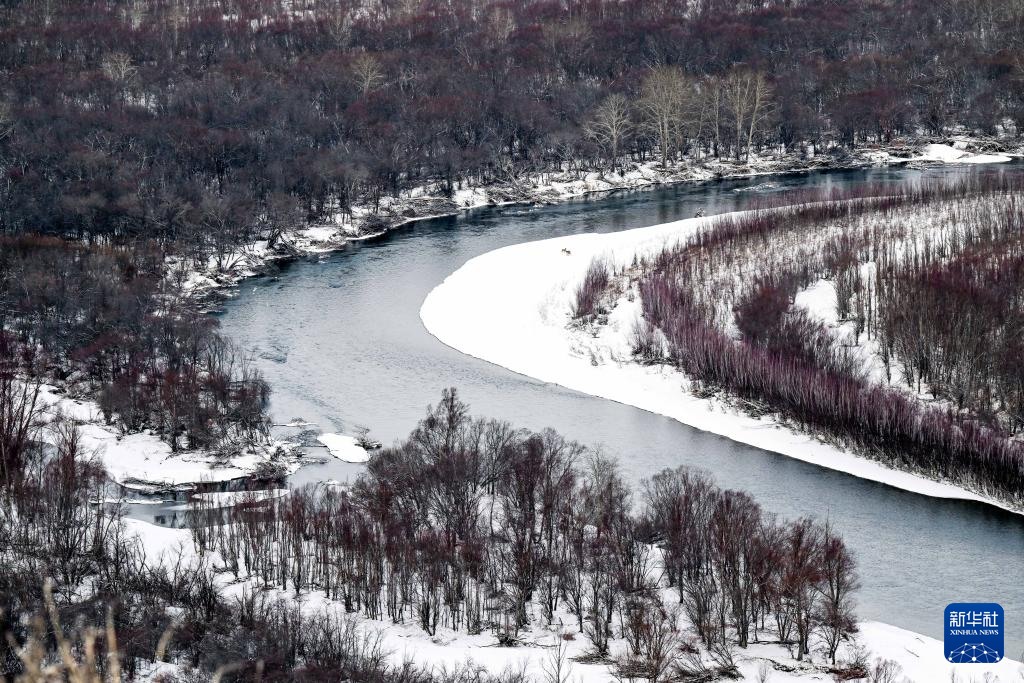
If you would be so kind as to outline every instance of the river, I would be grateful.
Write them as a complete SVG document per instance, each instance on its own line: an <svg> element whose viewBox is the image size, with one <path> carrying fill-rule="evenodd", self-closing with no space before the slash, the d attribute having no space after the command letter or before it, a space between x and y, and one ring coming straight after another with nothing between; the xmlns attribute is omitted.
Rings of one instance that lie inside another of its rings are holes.
<svg viewBox="0 0 1024 683"><path fill-rule="evenodd" d="M221 319L223 331L252 352L273 389L270 411L278 423L301 417L325 431L349 431L362 424L386 444L405 436L445 387L455 386L476 413L536 429L548 427L617 456L627 479L636 482L662 469L685 464L708 469L722 486L750 491L765 509L790 518L803 515L829 516L856 554L863 586L858 596L858 615L941 638L944 605L953 602L1000 602L1006 610L1008 654L1016 658L1024 649L1024 518L980 504L935 499L912 494L729 441L657 415L527 378L455 351L436 340L422 326L417 312L429 291L470 258L510 244L576 233L617 231L691 217L700 209L708 215L747 208L771 193L796 189L847 189L866 183L899 183L980 173L1023 172L1020 162L998 166L878 169L825 172L677 185L586 198L552 206L481 209L446 218L415 222L379 238L353 243L323 259L293 263L277 277L245 281L239 296L226 304ZM362 467L333 461L304 468L291 478L293 484L354 477Z"/></svg>

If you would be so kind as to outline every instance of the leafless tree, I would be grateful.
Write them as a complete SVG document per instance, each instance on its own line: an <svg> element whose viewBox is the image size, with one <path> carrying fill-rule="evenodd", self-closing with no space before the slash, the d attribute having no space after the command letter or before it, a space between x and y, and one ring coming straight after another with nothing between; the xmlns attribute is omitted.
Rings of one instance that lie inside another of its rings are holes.
<svg viewBox="0 0 1024 683"><path fill-rule="evenodd" d="M793 618L797 633L796 652L796 659L801 662L804 656L810 653L809 643L813 629L819 595L818 587L821 576L820 556L822 539L821 529L811 520L805 518L796 521L789 525L784 554L784 573L782 579L782 595L793 607Z"/></svg>
<svg viewBox="0 0 1024 683"><path fill-rule="evenodd" d="M377 89L384 84L386 75L379 59L371 53L363 52L356 56L351 62L352 77L357 88L364 95Z"/></svg>
<svg viewBox="0 0 1024 683"><path fill-rule="evenodd" d="M893 660L878 658L875 661L868 673L868 679L869 683L896 683L901 679L903 671L901 666L897 662Z"/></svg>
<svg viewBox="0 0 1024 683"><path fill-rule="evenodd" d="M19 351L14 339L0 331L0 487L13 485L20 479L26 455L34 440L40 417L40 396L42 388L41 374L32 362L26 367L18 357Z"/></svg>
<svg viewBox="0 0 1024 683"><path fill-rule="evenodd" d="M572 675L572 665L568 658L568 643L560 629L555 635L556 641L550 650L547 658L541 662L541 667L544 683L570 683Z"/></svg>
<svg viewBox="0 0 1024 683"><path fill-rule="evenodd" d="M680 123L687 82L681 70L676 67L666 66L658 66L650 70L644 79L641 89L641 96L638 104L644 126L655 139L659 148L662 167L667 166L668 159L674 155L675 151L676 130Z"/></svg>
<svg viewBox="0 0 1024 683"><path fill-rule="evenodd" d="M621 148L632 132L634 126L631 114L631 106L623 94L615 93L604 99L594 110L584 129L587 136L593 140L604 149L610 166L614 170L617 166Z"/></svg>
<svg viewBox="0 0 1024 683"><path fill-rule="evenodd" d="M721 82L723 99L734 126L735 136L735 158L739 159L745 148L748 160L751 153L754 135L768 119L772 112L772 92L766 77L762 72L742 67L738 67L729 72Z"/></svg>
<svg viewBox="0 0 1024 683"><path fill-rule="evenodd" d="M817 618L831 663L836 665L836 653L842 641L849 638L857 629L854 613L853 595L859 586L855 561L840 537L836 535L830 524L826 524L822 538L820 591L822 595L818 608L820 613Z"/></svg>
<svg viewBox="0 0 1024 683"><path fill-rule="evenodd" d="M0 142L11 135L14 129L15 123L10 104L2 98L0 98Z"/></svg>
<svg viewBox="0 0 1024 683"><path fill-rule="evenodd" d="M131 85L136 76L138 69L134 64L130 55L123 52L111 52L103 59L102 66L104 75L115 85L122 96L127 88Z"/></svg>

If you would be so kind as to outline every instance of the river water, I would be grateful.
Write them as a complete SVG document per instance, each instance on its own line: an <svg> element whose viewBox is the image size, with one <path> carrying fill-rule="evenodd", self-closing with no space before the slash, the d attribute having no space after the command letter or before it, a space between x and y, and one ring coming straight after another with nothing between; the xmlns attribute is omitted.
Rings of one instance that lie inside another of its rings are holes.
<svg viewBox="0 0 1024 683"><path fill-rule="evenodd" d="M417 312L429 291L470 258L510 244L570 234L625 230L691 217L700 209L708 215L746 208L778 191L798 189L848 189L867 183L899 183L983 173L1020 173L1024 165L840 171L686 184L593 197L551 206L475 210L453 217L416 222L381 237L349 245L324 259L292 263L279 277L246 281L239 296L226 304L221 320L223 331L252 352L273 389L270 411L278 423L301 417L325 431L350 431L363 424L386 445L407 434L444 387L456 387L475 412L535 429L548 427L617 456L627 479L636 482L662 469L684 464L709 469L722 487L749 490L765 509L790 518L803 515L829 516L858 556L863 587L858 596L860 618L886 622L941 638L943 607L950 602L1000 602L1006 610L1008 654L1016 658L1024 649L1024 518L980 504L930 499L729 441L657 415L527 378L458 352L437 341L423 328ZM333 461L305 467L292 477L293 484L354 477L362 467Z"/></svg>

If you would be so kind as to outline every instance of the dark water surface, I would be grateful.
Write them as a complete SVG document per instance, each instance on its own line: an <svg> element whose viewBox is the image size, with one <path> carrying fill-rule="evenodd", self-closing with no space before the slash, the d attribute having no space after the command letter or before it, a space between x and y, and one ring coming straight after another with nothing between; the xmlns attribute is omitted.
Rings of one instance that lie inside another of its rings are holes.
<svg viewBox="0 0 1024 683"><path fill-rule="evenodd" d="M266 278L246 282L239 297L229 302L221 319L224 332L252 351L273 389L271 412L278 423L300 416L327 432L368 426L374 437L388 443L407 434L444 387L456 386L475 414L497 417L534 429L549 427L619 457L626 477L634 483L664 468L685 464L709 469L722 487L749 490L764 508L787 517L806 515L829 516L859 558L863 587L859 595L859 616L886 622L941 638L943 607L949 602L1000 602L1006 610L1008 654L1015 656L1024 649L1024 518L978 504L930 499L736 443L640 410L520 376L447 347L426 332L417 313L428 292L471 257L511 244L569 234L626 230L694 216L699 209L711 214L746 208L775 192L794 189L847 189L868 183L898 183L982 173L1020 173L1024 166L1014 165L842 171L668 186L660 189L618 193L551 206L476 210L454 217L413 223L383 237L352 244L321 261L293 263L277 280ZM362 468L335 461L305 468L292 478L294 484L355 475Z"/></svg>

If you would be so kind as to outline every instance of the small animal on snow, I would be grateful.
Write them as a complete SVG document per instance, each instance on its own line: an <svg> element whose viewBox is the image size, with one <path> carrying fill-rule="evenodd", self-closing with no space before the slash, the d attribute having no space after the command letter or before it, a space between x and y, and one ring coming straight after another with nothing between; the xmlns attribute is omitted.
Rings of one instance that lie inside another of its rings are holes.
<svg viewBox="0 0 1024 683"><path fill-rule="evenodd" d="M561 251L563 254L567 255L571 255L571 251L570 250L566 248L562 248Z"/></svg>

